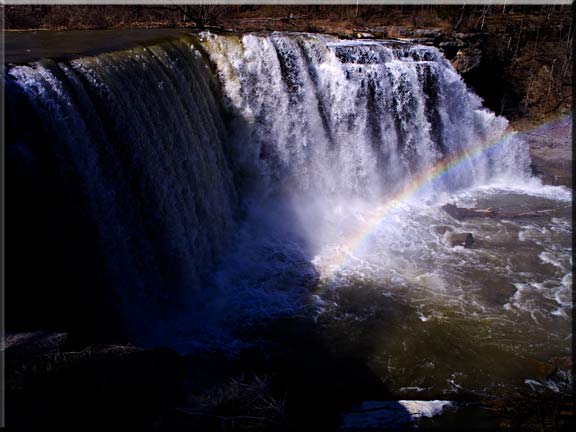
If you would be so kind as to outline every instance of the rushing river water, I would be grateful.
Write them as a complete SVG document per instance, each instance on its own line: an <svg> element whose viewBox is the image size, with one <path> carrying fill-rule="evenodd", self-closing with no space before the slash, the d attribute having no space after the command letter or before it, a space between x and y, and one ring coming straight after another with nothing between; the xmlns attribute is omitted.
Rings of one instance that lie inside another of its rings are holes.
<svg viewBox="0 0 576 432"><path fill-rule="evenodd" d="M544 186L529 174L528 149L503 119L482 107L482 101L470 91L438 49L397 41L340 41L333 37L303 34L204 35L184 36L113 52L37 61L15 57L22 64L9 66L5 77L9 101L25 113L35 113L38 130L47 131L51 164L65 166L80 185L81 206L93 219L99 250L104 250L106 283L117 291L132 329L146 343L173 345L184 352L205 347L235 351L254 342L237 337L235 331L280 317L313 317L320 335L338 352L358 357L399 396L425 399L467 394L492 396L524 387L535 377L535 363L571 355L572 296L571 193L567 188ZM24 167L33 169L39 136L25 131L21 118L11 118L11 156ZM553 209L536 217L453 219L440 208L445 203L519 213ZM451 247L447 239L451 232L471 232L476 240L470 248Z"/></svg>
<svg viewBox="0 0 576 432"><path fill-rule="evenodd" d="M358 253L353 254L336 276L322 284L318 299L323 307L318 319L331 341L347 353L362 353L374 371L398 391L416 399L468 393L484 396L499 396L526 386L525 380L536 373L534 359L545 361L571 355L572 328L571 324L572 300L571 211L568 194L539 195L524 191L494 188L480 188L451 197L455 202L469 206L509 208L518 211L558 208L553 216L529 219L478 219L461 222L453 220L433 206L410 205L390 217L390 222L379 227ZM434 231L437 226L447 226L459 232L472 232L476 243L470 248L449 248L445 236Z"/></svg>

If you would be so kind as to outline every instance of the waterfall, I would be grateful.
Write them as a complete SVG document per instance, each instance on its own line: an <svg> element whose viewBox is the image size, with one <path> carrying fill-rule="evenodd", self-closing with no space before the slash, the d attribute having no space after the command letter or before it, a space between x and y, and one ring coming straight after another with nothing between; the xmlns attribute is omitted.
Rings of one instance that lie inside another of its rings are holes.
<svg viewBox="0 0 576 432"><path fill-rule="evenodd" d="M467 88L462 79L437 48L398 41L343 41L324 35L275 33L267 35L249 34L241 36L204 33L201 37L202 44L219 75L227 107L235 116L234 157L255 197L250 206L265 204L274 209L283 208L279 215L282 231L291 223L294 231L302 234L308 250L306 257L311 259L329 243L353 230L353 219L398 196L407 197L404 191L411 188L423 190L418 199L429 200L464 189L493 182L514 182L526 175L529 159L526 147L508 128L508 121L483 108L481 99ZM444 165L452 167L438 176L427 174Z"/></svg>
<svg viewBox="0 0 576 432"><path fill-rule="evenodd" d="M27 185L31 200L56 196L63 209L51 219L54 240L74 236L63 220L86 216L89 244L67 241L80 249L93 248L103 263L101 284L112 287L132 331L146 340L157 339L170 324L175 310L192 310L208 290L226 298L218 306L227 317L231 307L246 312L252 305L271 316L293 310L293 297L318 278L312 260L326 241L342 234L338 229L350 208L366 207L391 197L446 159L460 158L448 172L431 183L428 192L439 194L503 179L522 177L528 165L527 151L508 129L508 121L483 108L481 99L470 91L439 49L395 41L341 41L333 37L306 34L222 35L203 33L198 38L188 37L70 60L43 60L30 64L9 67L5 77L8 104L19 109L8 120L10 158L35 185ZM485 143L499 143L486 151L475 151ZM76 250L66 250L66 259L74 257ZM30 209L22 203L21 215Z"/></svg>
<svg viewBox="0 0 576 432"><path fill-rule="evenodd" d="M234 226L234 211L237 199L225 145L226 131L215 89L216 84L200 54L186 39L60 62L45 60L30 65L11 67L6 78L10 105L17 105L9 98L25 98L39 120L19 117L12 121L36 129L36 136L30 137L23 131L12 145L20 150L16 154L39 154L47 150L38 147L48 146L54 160L44 162L70 182L78 182L79 192L72 196L70 207L85 206L97 231L98 244L86 244L85 248L99 248L106 264L106 284L114 286L122 304L122 314L129 317L133 333L148 334L175 309L192 302L227 245ZM56 225L63 238L67 235L66 225Z"/></svg>
<svg viewBox="0 0 576 432"><path fill-rule="evenodd" d="M341 41L335 38L305 34L222 36L205 33L202 43L216 66L224 88L228 105L243 120L241 138L236 142L239 160L248 166L247 171L256 173L271 191L281 187L299 193L311 191L315 194L374 199L398 190L415 176L431 168L443 158L456 155L502 137L508 125L507 121L483 108L481 99L468 90L460 76L436 48L399 42ZM520 174L526 167L527 157L511 136L503 147L508 152L513 147L513 155L496 151L463 161L437 188L448 191L488 182L498 176Z"/></svg>

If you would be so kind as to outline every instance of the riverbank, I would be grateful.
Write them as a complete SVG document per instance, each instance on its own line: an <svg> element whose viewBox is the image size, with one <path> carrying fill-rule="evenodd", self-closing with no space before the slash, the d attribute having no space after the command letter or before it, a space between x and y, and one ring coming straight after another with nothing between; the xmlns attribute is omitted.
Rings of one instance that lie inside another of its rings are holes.
<svg viewBox="0 0 576 432"><path fill-rule="evenodd" d="M260 336L268 335L264 345L231 357L209 352L192 356L183 356L170 349L143 349L132 346L75 344L63 333L37 332L8 335L2 347L7 363L6 398L10 429L16 431L56 427L60 430L76 430L81 423L83 430L101 430L112 425L133 430L176 431L195 430L210 431L288 431L310 429L329 431L338 430L346 414L353 411L357 420L366 421L375 412L363 412L360 407L364 401L406 401L407 395L394 394L358 359L339 356L318 337L314 323L298 320L277 321ZM572 366L570 359L559 359L554 363L533 362L535 383L532 389L512 397L484 401L464 394L436 417L410 416L397 402L393 414L407 417L402 426L408 429L418 422L420 430L462 430L571 430L570 424L574 425L573 407L570 396L571 385L566 375ZM470 418L476 418L476 428L470 428Z"/></svg>

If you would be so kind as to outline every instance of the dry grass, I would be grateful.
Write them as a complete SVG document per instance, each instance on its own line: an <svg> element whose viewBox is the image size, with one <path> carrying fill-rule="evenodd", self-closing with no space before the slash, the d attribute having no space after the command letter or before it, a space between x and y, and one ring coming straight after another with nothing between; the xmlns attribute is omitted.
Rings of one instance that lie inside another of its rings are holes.
<svg viewBox="0 0 576 432"><path fill-rule="evenodd" d="M271 393L271 377L252 374L228 378L226 382L200 395L192 397L190 407L181 407L180 411L190 416L211 419L220 423L220 430L231 431L258 430L267 430L281 424L284 420L285 414L284 400L276 398Z"/></svg>

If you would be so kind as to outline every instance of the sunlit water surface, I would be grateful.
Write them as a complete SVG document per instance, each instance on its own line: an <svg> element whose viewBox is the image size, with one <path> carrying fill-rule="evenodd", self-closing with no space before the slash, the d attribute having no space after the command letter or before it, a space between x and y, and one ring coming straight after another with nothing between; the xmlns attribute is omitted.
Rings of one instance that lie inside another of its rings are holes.
<svg viewBox="0 0 576 432"><path fill-rule="evenodd" d="M457 221L442 211L437 203L418 202L401 205L386 217L337 269L331 268L330 247L313 260L324 275L315 298L319 308L317 319L321 329L336 351L363 358L374 372L395 391L413 398L447 396L457 394L502 395L526 387L526 380L538 376L538 364L571 355L572 270L571 227L571 194L562 188L520 189L483 187L446 198L461 207L496 208L509 212L519 213L556 209L536 216L516 218L476 218ZM450 247L441 226L455 232L471 232L476 241L470 248ZM342 247L342 243L335 243L332 248Z"/></svg>

